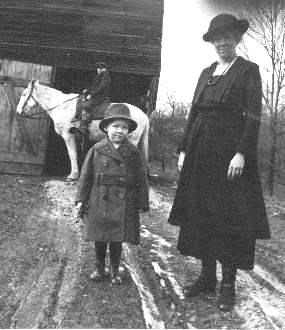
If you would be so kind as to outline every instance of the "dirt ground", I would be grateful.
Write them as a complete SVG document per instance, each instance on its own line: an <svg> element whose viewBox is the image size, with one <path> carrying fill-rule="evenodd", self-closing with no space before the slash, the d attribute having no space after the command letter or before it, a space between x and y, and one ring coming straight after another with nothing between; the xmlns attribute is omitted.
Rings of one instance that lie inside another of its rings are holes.
<svg viewBox="0 0 285 330"><path fill-rule="evenodd" d="M89 280L89 275L93 269L94 261L93 243L84 241L82 234L82 222L76 220L73 202L77 183L69 183L58 177L37 177L6 175L0 175L0 223L0 328L133 328L252 329L285 329L285 265L284 261L285 249L285 201L267 198L266 203L272 231L272 239L267 241L259 241L257 245L255 270L250 272L238 271L236 308L230 313L218 313L216 306L216 296L199 296L190 300L184 297L182 287L186 280L194 281L200 270L200 263L194 259L180 256L175 249L177 239L178 229L167 224L167 219L175 191L175 183L153 179L150 192L151 208L150 213L142 215L141 245L137 247L125 245L121 270L124 283L120 286L111 286L108 280L98 283Z"/></svg>

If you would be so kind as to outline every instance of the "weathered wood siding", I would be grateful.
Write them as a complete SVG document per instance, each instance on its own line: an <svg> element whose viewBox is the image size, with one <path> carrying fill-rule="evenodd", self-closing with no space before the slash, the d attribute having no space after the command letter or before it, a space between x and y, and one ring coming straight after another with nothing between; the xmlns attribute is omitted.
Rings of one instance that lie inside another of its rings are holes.
<svg viewBox="0 0 285 330"><path fill-rule="evenodd" d="M105 61L109 64L112 71L133 73L157 76L160 71L163 6L163 0L0 0L0 51L2 57L18 59L31 62L57 66L90 69L94 69L94 62Z"/></svg>
<svg viewBox="0 0 285 330"><path fill-rule="evenodd" d="M44 83L49 84L53 80L52 67L30 63L25 63L17 61L6 60L0 60L1 69L0 70L0 173L37 174L41 174L44 168L50 120L48 116L41 116L45 119L36 120L20 118L16 116L16 106L23 91L32 77L39 80Z"/></svg>

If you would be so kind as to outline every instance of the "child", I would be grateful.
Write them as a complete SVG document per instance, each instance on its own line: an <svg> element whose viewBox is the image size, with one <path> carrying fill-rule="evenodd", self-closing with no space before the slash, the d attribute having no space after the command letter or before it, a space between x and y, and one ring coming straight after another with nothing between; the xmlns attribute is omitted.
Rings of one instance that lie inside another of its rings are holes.
<svg viewBox="0 0 285 330"><path fill-rule="evenodd" d="M99 123L99 128L107 134L106 138L93 146L89 151L82 167L76 199L77 208L83 207L85 202L89 202L89 208L85 228L86 240L95 240L95 251L96 257L95 270L89 277L94 280L102 280L105 276L105 260L107 244L109 243L111 278L111 284L120 284L119 267L122 249L122 242L129 242L133 244L139 244L139 233L140 227L139 210L148 211L149 207L146 167L138 149L128 141L128 134L136 129L137 123L131 118L129 108L123 103L114 103L107 108L104 119Z"/></svg>

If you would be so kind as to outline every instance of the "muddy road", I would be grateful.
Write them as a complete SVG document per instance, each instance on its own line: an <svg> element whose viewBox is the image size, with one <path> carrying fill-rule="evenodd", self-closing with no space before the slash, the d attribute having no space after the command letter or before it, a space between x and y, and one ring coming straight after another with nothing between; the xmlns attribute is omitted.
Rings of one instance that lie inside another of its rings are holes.
<svg viewBox="0 0 285 330"><path fill-rule="evenodd" d="M273 238L269 241L258 241L255 270L249 272L238 271L236 308L231 313L220 313L216 307L216 295L205 295L185 300L182 288L186 280L194 281L200 270L200 263L194 259L180 256L175 249L178 229L166 223L175 189L174 184L152 185L150 191L151 209L149 214L142 214L141 245L137 247L125 245L121 270L124 283L120 286L112 286L107 282L93 283L88 277L94 266L94 251L92 242L84 242L82 235L82 222L76 222L73 204L76 183L68 183L60 178L0 175L1 194L0 199L0 268L0 328L182 328L199 329L203 328L230 329L285 329L285 248L284 244L285 232L285 201L266 200ZM221 279L220 268L218 278Z"/></svg>

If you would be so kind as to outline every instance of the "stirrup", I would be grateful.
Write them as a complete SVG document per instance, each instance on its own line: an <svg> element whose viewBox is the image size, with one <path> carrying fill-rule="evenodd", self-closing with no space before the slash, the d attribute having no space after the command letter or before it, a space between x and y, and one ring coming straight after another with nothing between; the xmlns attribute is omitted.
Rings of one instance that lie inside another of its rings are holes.
<svg viewBox="0 0 285 330"><path fill-rule="evenodd" d="M73 118L71 121L71 123L75 122L80 121L80 118Z"/></svg>
<svg viewBox="0 0 285 330"><path fill-rule="evenodd" d="M76 134L76 133L78 129L75 127L71 127L69 130L70 133L72 134Z"/></svg>

